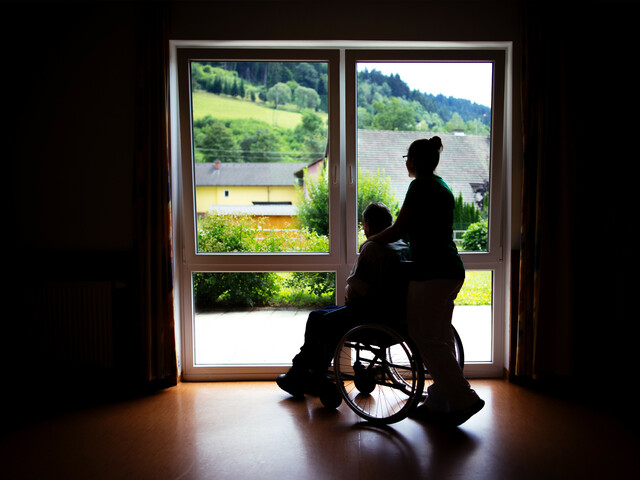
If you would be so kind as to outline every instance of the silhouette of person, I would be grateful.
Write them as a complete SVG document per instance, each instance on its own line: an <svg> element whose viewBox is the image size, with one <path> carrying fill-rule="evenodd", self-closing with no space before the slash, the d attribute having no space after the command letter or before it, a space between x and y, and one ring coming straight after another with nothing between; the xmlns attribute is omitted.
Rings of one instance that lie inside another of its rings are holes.
<svg viewBox="0 0 640 480"><path fill-rule="evenodd" d="M440 137L435 136L430 139L418 139L409 146L406 163L409 176L413 178L396 221L385 230L366 239L380 243L393 242L401 238L408 237L412 260L407 297L407 324L410 337L415 343L434 382L428 389L427 400L414 411L412 417L444 425L460 425L484 407L484 402L470 386L464 377L454 353L451 323L455 299L465 280L465 269L453 239L453 214L455 201L453 194L442 178L434 173L443 147Z"/></svg>
<svg viewBox="0 0 640 480"><path fill-rule="evenodd" d="M361 247L358 258L347 280L344 306L332 306L311 312L306 322L304 341L299 353L293 358L291 369L285 374L279 376L276 381L281 388L294 396L299 397L305 394L320 395L324 393L334 397L337 406L340 402L339 391L326 374L340 338L350 329L372 318L404 318L404 306L406 302L406 282L398 281L400 274L400 262L408 259L409 249L404 241L398 240L384 244L366 241ZM392 216L387 206L381 203L372 203L364 210L362 220L364 232L367 238L383 230L392 224Z"/></svg>

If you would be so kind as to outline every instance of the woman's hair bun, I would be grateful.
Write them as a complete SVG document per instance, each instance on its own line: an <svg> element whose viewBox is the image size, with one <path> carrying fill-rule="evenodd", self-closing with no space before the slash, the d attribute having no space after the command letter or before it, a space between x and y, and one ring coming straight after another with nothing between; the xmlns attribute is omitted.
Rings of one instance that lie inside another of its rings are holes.
<svg viewBox="0 0 640 480"><path fill-rule="evenodd" d="M430 137L429 142L430 146L434 146L432 147L436 150L438 150L443 146L441 138L439 136L435 136L431 138Z"/></svg>

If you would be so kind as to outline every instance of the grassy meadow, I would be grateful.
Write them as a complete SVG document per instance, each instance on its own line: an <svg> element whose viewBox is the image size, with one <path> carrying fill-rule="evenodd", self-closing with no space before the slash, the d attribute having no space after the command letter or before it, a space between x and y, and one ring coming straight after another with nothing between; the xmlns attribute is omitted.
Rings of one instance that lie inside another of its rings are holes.
<svg viewBox="0 0 640 480"><path fill-rule="evenodd" d="M267 123L289 129L295 128L302 120L302 115L296 111L292 111L286 106L279 108L277 111L263 103L252 102L214 94L199 90L195 90L192 95L193 107L193 117L195 121L208 115L214 118L224 120L250 118L263 121ZM326 121L327 114L320 112L316 112ZM293 109L297 107L290 107Z"/></svg>

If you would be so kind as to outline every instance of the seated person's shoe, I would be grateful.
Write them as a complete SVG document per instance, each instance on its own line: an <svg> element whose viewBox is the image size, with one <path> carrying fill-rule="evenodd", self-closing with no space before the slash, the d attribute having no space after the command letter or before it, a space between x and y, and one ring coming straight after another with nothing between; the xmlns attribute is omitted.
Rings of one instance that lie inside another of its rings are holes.
<svg viewBox="0 0 640 480"><path fill-rule="evenodd" d="M321 402L325 408L331 409L335 409L339 407L342 402L342 396L337 385L328 378L327 377L327 381L323 383L319 395Z"/></svg>
<svg viewBox="0 0 640 480"><path fill-rule="evenodd" d="M276 382L279 387L283 390L292 395L293 397L300 398L304 397L306 380L307 380L304 375L294 373L290 370L287 374L282 374L277 377Z"/></svg>
<svg viewBox="0 0 640 480"><path fill-rule="evenodd" d="M326 408L335 409L342 403L342 397L337 386L326 373L310 372L305 387L305 393L311 395L319 397L322 403Z"/></svg>

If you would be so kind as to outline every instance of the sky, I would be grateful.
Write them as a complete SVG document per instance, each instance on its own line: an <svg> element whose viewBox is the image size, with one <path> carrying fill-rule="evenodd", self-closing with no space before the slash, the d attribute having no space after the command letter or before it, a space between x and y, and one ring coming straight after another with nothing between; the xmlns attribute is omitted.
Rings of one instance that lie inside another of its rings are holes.
<svg viewBox="0 0 640 480"><path fill-rule="evenodd" d="M376 63L362 62L357 65L359 71L366 67L370 71L375 69L387 75L398 73L403 81L411 88L427 94L450 96L469 100L482 105L491 107L492 63Z"/></svg>

